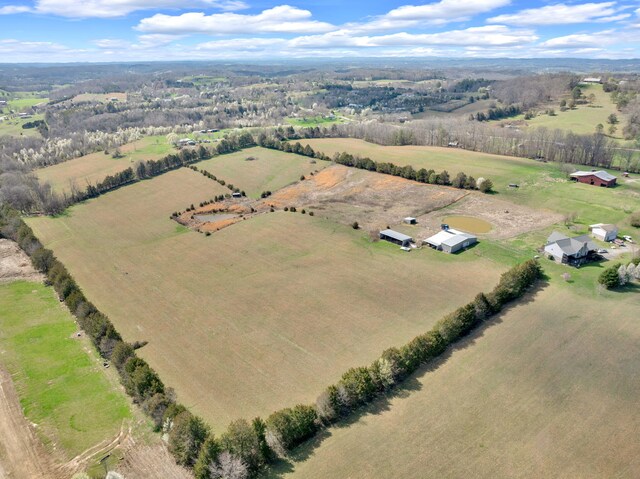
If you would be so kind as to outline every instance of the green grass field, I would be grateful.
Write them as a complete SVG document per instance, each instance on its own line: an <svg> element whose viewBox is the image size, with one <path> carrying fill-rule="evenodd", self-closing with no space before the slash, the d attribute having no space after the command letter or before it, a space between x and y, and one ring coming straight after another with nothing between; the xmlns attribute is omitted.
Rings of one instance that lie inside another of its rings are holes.
<svg viewBox="0 0 640 479"><path fill-rule="evenodd" d="M316 160L316 163L311 163L311 159L303 156L263 148L255 147L235 153L218 156L195 165L207 171L245 191L248 196L258 198L263 191L269 190L273 192L287 185L299 180L301 175L308 175L312 172L322 169L330 164L329 162ZM246 161L247 157L252 157L256 160Z"/></svg>
<svg viewBox="0 0 640 479"><path fill-rule="evenodd" d="M0 285L0 346L2 363L12 374L24 413L29 421L36 424L38 434L47 447L71 458L119 432L122 422L130 416L129 404L126 398L101 370L101 363L87 339L73 337L76 327L71 316L56 299L52 288L37 283L21 281Z"/></svg>
<svg viewBox="0 0 640 479"><path fill-rule="evenodd" d="M270 477L315 478L333 477L368 478L386 477L425 478L491 477L528 478L534 477L631 478L640 475L640 441L637 436L640 420L629 413L640 405L640 384L633 379L640 364L640 326L636 313L640 308L640 296L637 292L601 293L594 286L599 268L575 270L545 263L551 282L530 299L510 308L485 328L465 340L434 367L427 368L408 380L406 387L393 396L373 404L365 413L350 423L331 428L322 439L303 446L289 463L276 470ZM561 281L559 272L568 270L583 277L578 283Z"/></svg>
<svg viewBox="0 0 640 479"><path fill-rule="evenodd" d="M41 136L37 128L31 128L25 129L21 127L26 123L44 119L44 115L40 114L36 114L29 118L24 119L20 118L10 118L0 122L0 136L16 136L37 137Z"/></svg>
<svg viewBox="0 0 640 479"><path fill-rule="evenodd" d="M112 154L116 150L110 151L108 155L103 152L97 152L35 171L40 182L49 182L55 191L70 193L73 184L82 191L89 184L96 184L107 176L112 175L129 167L133 167L138 160L155 160L161 158L174 151L172 147L163 136L150 136L122 146L118 148L124 156L120 158L113 158Z"/></svg>
<svg viewBox="0 0 640 479"><path fill-rule="evenodd" d="M402 343L428 328L447 311L472 298L478 291L493 284L506 265L477 255L449 256L427 249L407 254L387 242L371 243L366 234L318 217L284 212L266 213L207 236L190 231L169 220L169 213L217 194L218 184L186 168L123 188L71 208L62 218L28 218L37 235L65 263L89 297L111 319L127 341L146 340L150 343L139 351L160 374L166 384L175 388L181 401L206 418L218 431L234 418L268 414L277 409L300 402L308 402L349 367L370 362L387 347ZM444 277L457 277L454 291L448 281L440 281Z"/></svg>
<svg viewBox="0 0 640 479"><path fill-rule="evenodd" d="M604 125L604 132L608 133L607 117L614 112L617 116L619 121L616 132L611 136L618 139L622 139L622 129L626 120L623 114L617 110L616 106L611 100L610 94L603 91L602 85L596 84L580 85L583 95L589 97L592 93L595 97L594 103L578 105L573 109L562 112L557 104L549 107L555 110L556 116L541 114L530 120L526 120L529 127L545 127L549 129L557 129L568 130L578 134L593 134L596 130L596 125L600 124ZM513 119L525 119L523 114Z"/></svg>
<svg viewBox="0 0 640 479"><path fill-rule="evenodd" d="M317 116L298 118L287 118L286 121L289 124L294 126L309 127L327 127L336 124L346 123L343 118L336 118L332 119L319 115Z"/></svg>
<svg viewBox="0 0 640 479"><path fill-rule="evenodd" d="M628 217L634 211L640 210L640 183L636 178L622 179L619 172L610 171L618 177L619 186L615 188L600 188L568 181L558 164L536 162L532 160L479 153L460 149L420 146L382 146L355 139L338 138L304 140L316 150L330 155L342 151L369 157L377 161L388 161L401 166L412 165L415 169L424 168L439 171L447 169L452 177L460 170L475 177L491 178L499 198L540 209L542 208L565 214L576 213L581 224L606 223L617 223L629 235L635 230L628 225ZM507 187L509 183L517 183L520 187L516 189ZM573 165L578 169L581 165Z"/></svg>

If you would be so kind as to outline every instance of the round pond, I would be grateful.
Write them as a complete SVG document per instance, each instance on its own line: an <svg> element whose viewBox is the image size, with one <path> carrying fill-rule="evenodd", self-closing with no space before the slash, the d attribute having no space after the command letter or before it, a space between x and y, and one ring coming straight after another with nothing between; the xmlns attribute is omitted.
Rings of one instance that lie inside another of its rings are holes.
<svg viewBox="0 0 640 479"><path fill-rule="evenodd" d="M465 216L449 216L444 218L443 219L443 223L447 224L452 228L472 233L479 234L487 233L492 230L492 225L486 221L475 217Z"/></svg>

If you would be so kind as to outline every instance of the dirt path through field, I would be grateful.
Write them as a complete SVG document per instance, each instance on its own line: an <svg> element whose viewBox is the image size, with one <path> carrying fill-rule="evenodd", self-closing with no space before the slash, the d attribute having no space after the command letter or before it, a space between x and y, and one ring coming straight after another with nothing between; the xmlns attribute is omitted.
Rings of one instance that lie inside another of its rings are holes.
<svg viewBox="0 0 640 479"><path fill-rule="evenodd" d="M10 374L0 366L0 479L26 478L33 479L54 479L53 466L42 446L22 412Z"/></svg>

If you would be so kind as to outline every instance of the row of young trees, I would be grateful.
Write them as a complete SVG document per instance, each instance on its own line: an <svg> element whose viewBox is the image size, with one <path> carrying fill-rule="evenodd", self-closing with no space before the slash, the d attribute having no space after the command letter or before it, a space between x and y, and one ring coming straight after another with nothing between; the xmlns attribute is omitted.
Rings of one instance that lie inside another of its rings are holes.
<svg viewBox="0 0 640 479"><path fill-rule="evenodd" d="M518 105L510 105L510 106L490 108L487 112L479 112L474 115L470 115L470 119L474 119L478 121L486 121L497 120L511 117L516 116L522 113L522 108Z"/></svg>
<svg viewBox="0 0 640 479"><path fill-rule="evenodd" d="M483 321L500 311L505 304L522 296L543 275L537 261L531 260L516 266L502 275L500 281L491 293L477 295L474 301L446 316L436 324L432 330L415 338L400 348L389 348L369 367L353 368L345 372L338 383L327 388L313 405L299 405L274 412L265 420L257 417L250 422L243 419L232 422L224 433L216 437L205 422L178 403L172 390L165 386L157 374L135 351L139 344L125 343L108 318L87 299L71 275L49 250L43 247L17 211L4 204L0 210L0 234L15 241L31 258L35 267L46 275L48 281L76 318L79 325L91 339L101 356L111 361L118 371L125 390L151 419L156 428L168 433L169 449L179 464L192 468L197 479L222 478L244 479L254 477L267 465L313 436L322 428L346 416L396 386L422 364L438 356L450 345L468 333Z"/></svg>
<svg viewBox="0 0 640 479"><path fill-rule="evenodd" d="M462 189L480 190L485 193L491 192L493 187L491 180L482 178L476 179L461 172L452 178L447 170L438 173L434 170L422 168L416 171L411 165L399 166L389 162L377 162L367 157L361 157L345 152L337 153L331 158L321 152L317 152L308 144L303 147L300 142L293 143L281 141L266 136L258 138L258 144L263 147L283 151L334 162L342 165L399 177L424 183L451 186Z"/></svg>

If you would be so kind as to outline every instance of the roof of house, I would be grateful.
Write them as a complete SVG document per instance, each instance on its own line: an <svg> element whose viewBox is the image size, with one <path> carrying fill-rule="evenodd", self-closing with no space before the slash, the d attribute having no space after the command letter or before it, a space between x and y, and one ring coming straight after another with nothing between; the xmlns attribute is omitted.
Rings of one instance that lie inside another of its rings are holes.
<svg viewBox="0 0 640 479"><path fill-rule="evenodd" d="M618 230L617 226L612 224L604 224L600 223L598 224L594 224L589 226L591 229L598 228L602 229L608 232L617 232Z"/></svg>
<svg viewBox="0 0 640 479"><path fill-rule="evenodd" d="M405 217L404 220L407 221L414 221L417 219L414 217Z"/></svg>
<svg viewBox="0 0 640 479"><path fill-rule="evenodd" d="M588 235L583 235L570 238L558 232L554 232L549 236L546 247L544 248L551 247L550 249L559 248L562 252L568 256L574 255L581 251L586 244L587 250L595 250L599 248L591 239Z"/></svg>
<svg viewBox="0 0 640 479"><path fill-rule="evenodd" d="M412 237L409 236L399 232L390 229L386 229L381 231L380 230L380 235L383 235L403 242L406 241L413 241Z"/></svg>
<svg viewBox="0 0 640 479"><path fill-rule="evenodd" d="M569 175L572 177L591 176L595 176L604 181L610 181L616 179L616 177L602 170L597 171L578 171Z"/></svg>

